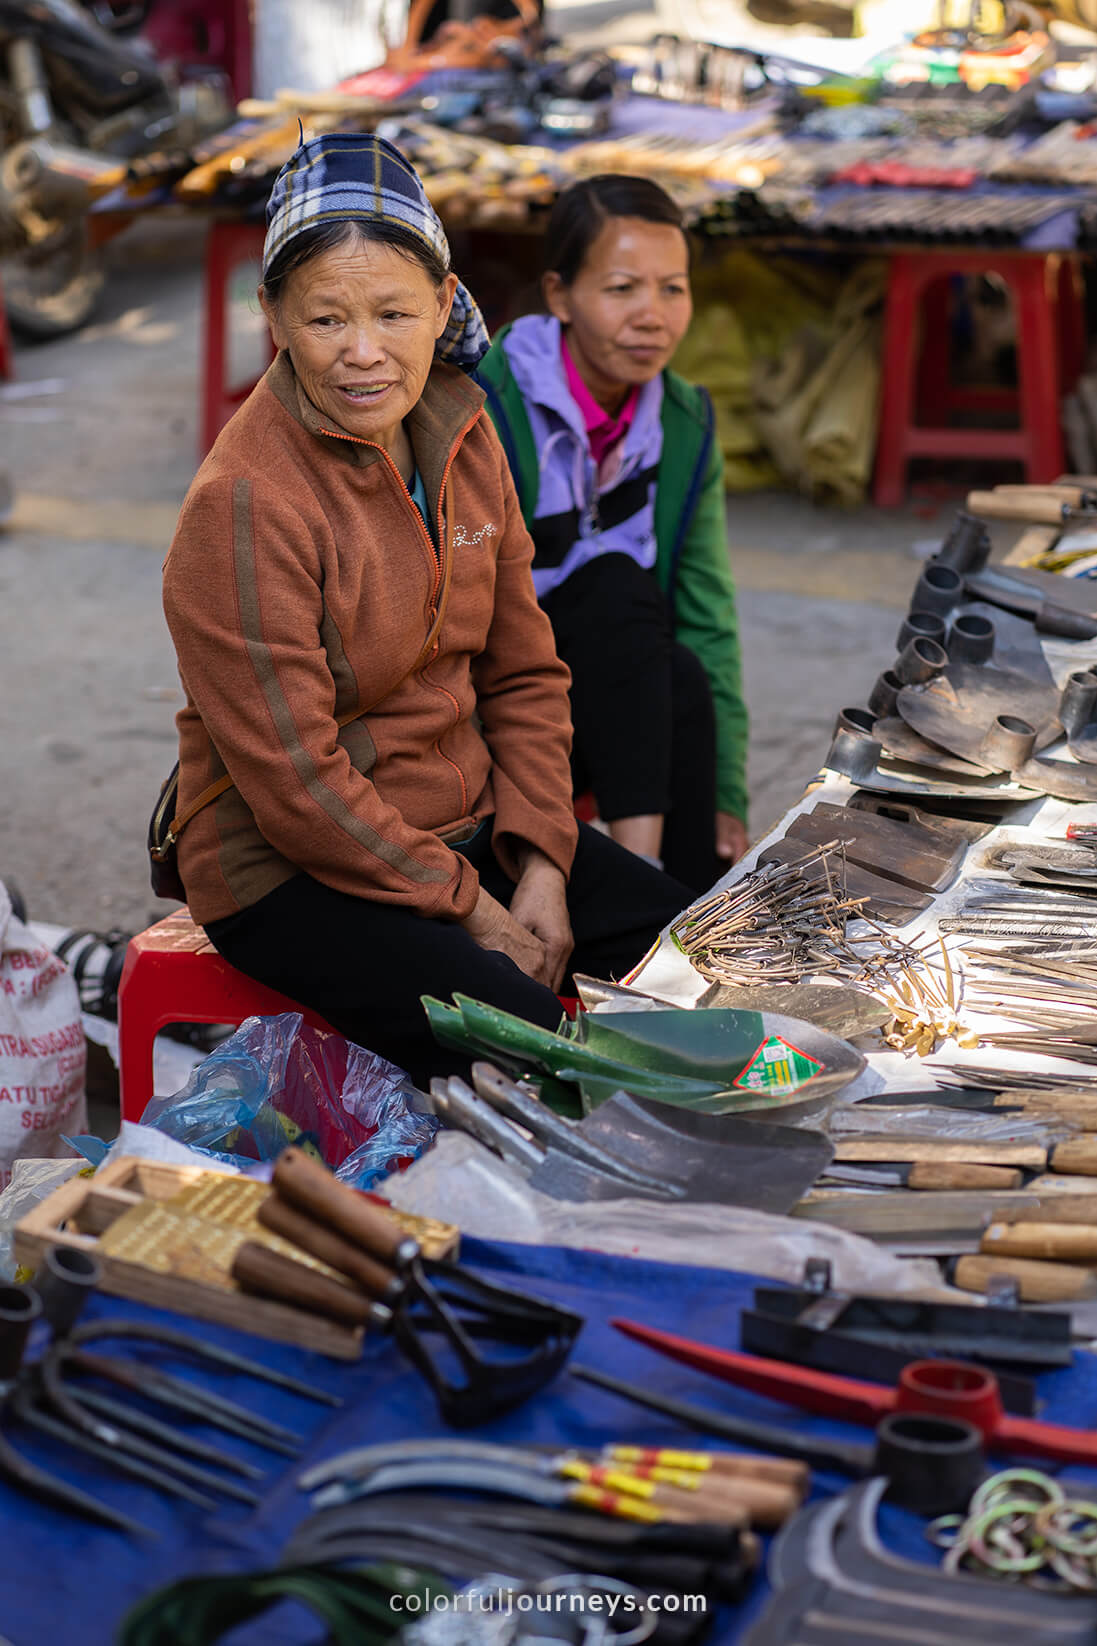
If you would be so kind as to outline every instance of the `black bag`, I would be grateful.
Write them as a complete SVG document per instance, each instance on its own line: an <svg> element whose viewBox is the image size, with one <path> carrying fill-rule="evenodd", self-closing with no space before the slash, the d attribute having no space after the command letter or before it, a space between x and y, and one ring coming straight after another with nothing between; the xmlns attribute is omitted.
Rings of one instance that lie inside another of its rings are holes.
<svg viewBox="0 0 1097 1646"><path fill-rule="evenodd" d="M160 898L186 902L186 893L178 870L177 853L177 840L183 826L198 810L232 786L232 780L226 776L205 790L182 817L177 815L179 766L177 762L162 787L150 819L147 839L150 864L150 880L154 895Z"/></svg>

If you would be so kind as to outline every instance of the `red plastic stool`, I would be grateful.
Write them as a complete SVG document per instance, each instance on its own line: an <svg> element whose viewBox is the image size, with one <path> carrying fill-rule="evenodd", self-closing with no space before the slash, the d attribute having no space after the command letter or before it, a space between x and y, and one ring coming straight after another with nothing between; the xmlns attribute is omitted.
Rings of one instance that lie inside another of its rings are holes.
<svg viewBox="0 0 1097 1646"><path fill-rule="evenodd" d="M229 381L230 325L230 286L233 275L241 264L258 262L261 258L265 233L263 224L216 219L210 225L205 258L205 327L200 410L200 457L207 453L225 424L254 388L257 378L235 383ZM273 360L276 351L272 341L269 345L269 359Z"/></svg>
<svg viewBox="0 0 1097 1646"><path fill-rule="evenodd" d="M874 493L878 506L895 507L905 496L906 466L915 457L1013 460L1023 464L1029 483L1052 482L1065 468L1059 409L1061 394L1073 385L1082 369L1085 331L1077 260L1059 253L943 250L897 253L891 259L883 342L880 414ZM1009 287L1014 306L1019 389L958 387L950 379L950 281L956 275L995 274ZM1011 429L972 425L970 414L979 410L1014 412L1019 426ZM952 426L949 417L962 412L963 427Z"/></svg>
<svg viewBox="0 0 1097 1646"><path fill-rule="evenodd" d="M118 1005L121 1108L123 1119L138 1121L153 1094L153 1043L157 1032L169 1023L194 1022L239 1025L247 1018L299 1011L308 1024L321 1029L331 1029L321 1017L233 968L219 955L184 907L136 936L129 943L119 986Z"/></svg>

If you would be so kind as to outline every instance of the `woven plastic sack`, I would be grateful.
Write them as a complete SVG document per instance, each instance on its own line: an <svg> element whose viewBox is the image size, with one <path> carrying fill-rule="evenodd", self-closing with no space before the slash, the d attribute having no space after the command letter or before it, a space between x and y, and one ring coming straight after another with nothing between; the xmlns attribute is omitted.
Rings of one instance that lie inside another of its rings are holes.
<svg viewBox="0 0 1097 1646"><path fill-rule="evenodd" d="M299 1012L251 1018L194 1069L184 1089L172 1097L153 1097L142 1117L142 1124L153 1126L177 1140L243 1170L274 1159L290 1143L302 1148L334 1170L340 1180L362 1189L417 1157L433 1138L438 1122L413 1108L416 1094L408 1076L393 1064L337 1035L305 1025Z"/></svg>
<svg viewBox="0 0 1097 1646"><path fill-rule="evenodd" d="M9 894L0 881L0 1190L7 1184L15 1160L26 1157L64 1157L70 1153L62 1134L86 1129L85 1044L77 986L67 966L14 914Z"/></svg>

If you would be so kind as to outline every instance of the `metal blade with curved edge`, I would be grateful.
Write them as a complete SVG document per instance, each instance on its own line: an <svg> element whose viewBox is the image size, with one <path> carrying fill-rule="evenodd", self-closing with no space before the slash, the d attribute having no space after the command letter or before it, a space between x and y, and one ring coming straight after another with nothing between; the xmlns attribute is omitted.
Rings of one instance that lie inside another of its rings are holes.
<svg viewBox="0 0 1097 1646"><path fill-rule="evenodd" d="M1035 615L1043 605L1062 608L1084 615L1097 616L1097 590L1089 579L1081 578L1065 578L1060 574L1029 567L1023 568L996 564L965 576L966 589L976 598L1003 604L1016 611L1027 611Z"/></svg>
<svg viewBox="0 0 1097 1646"><path fill-rule="evenodd" d="M892 1015L889 1008L869 993L842 984L813 984L741 986L713 983L698 1000L697 1007L709 1009L727 1009L770 1012L802 1021L843 1039L855 1039L879 1029Z"/></svg>
<svg viewBox="0 0 1097 1646"><path fill-rule="evenodd" d="M848 1043L800 1020L772 1013L715 1008L704 1010L671 1008L643 1013L597 1013L584 1015L575 1028L582 1044L613 1061L679 1078L719 1081L722 1091L707 1100L688 1105L713 1115L749 1109L768 1110L834 1095L855 1079L865 1066L865 1058ZM632 1093L666 1102L661 1094ZM580 1081L585 1096L588 1082Z"/></svg>
<svg viewBox="0 0 1097 1646"><path fill-rule="evenodd" d="M989 777L964 779L949 777L934 769L888 760L878 739L866 734L858 735L841 728L835 735L823 763L823 769L844 776L871 793L905 800L919 798L961 801L978 801L982 806L1011 804L1041 798L1040 788L1028 788L1001 774Z"/></svg>
<svg viewBox="0 0 1097 1646"><path fill-rule="evenodd" d="M986 775L986 768L961 758L943 747L932 743L917 732L902 718L896 716L875 721L873 727L873 736L879 740L885 753L895 759L906 761L962 777L978 777Z"/></svg>
<svg viewBox="0 0 1097 1646"><path fill-rule="evenodd" d="M952 664L926 683L902 687L897 699L898 713L919 735L982 768L988 775L996 769L983 758L985 736L1000 715L1022 719L1036 731L1036 748L1043 748L1062 734L1058 719L1059 693L1050 681L1043 685L1025 675L985 665Z"/></svg>
<svg viewBox="0 0 1097 1646"><path fill-rule="evenodd" d="M1097 766L1066 761L1048 757L1032 757L1013 774L1017 780L1041 791L1046 795L1065 800L1085 802L1097 802Z"/></svg>
<svg viewBox="0 0 1097 1646"><path fill-rule="evenodd" d="M792 1208L831 1162L834 1150L830 1139L821 1132L776 1124L754 1118L709 1114L635 1098L619 1092L582 1121L577 1128L587 1140L605 1146L617 1157L653 1174L662 1169L686 1185L686 1200L737 1206L782 1215Z"/></svg>

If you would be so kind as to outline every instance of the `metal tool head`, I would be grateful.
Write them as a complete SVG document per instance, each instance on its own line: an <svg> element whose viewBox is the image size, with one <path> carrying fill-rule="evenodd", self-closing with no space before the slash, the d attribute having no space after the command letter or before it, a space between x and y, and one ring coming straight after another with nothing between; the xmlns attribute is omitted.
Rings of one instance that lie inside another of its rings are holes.
<svg viewBox="0 0 1097 1646"><path fill-rule="evenodd" d="M13 1284L0 1286L0 1387L14 1380L20 1369L28 1336L35 1321L41 1313L41 1303L36 1293L27 1286Z"/></svg>
<svg viewBox="0 0 1097 1646"><path fill-rule="evenodd" d="M520 1404L555 1377L565 1364L584 1321L581 1315L483 1279L457 1264L440 1260L412 1266L405 1303L396 1310L393 1329L398 1344L431 1386L444 1419L455 1427L473 1427ZM490 1342L489 1353L480 1347Z"/></svg>
<svg viewBox="0 0 1097 1646"><path fill-rule="evenodd" d="M76 1247L55 1245L48 1247L35 1274L33 1285L41 1301L43 1313L55 1336L67 1336L76 1323L89 1297L99 1286L102 1275L101 1265L93 1254Z"/></svg>

